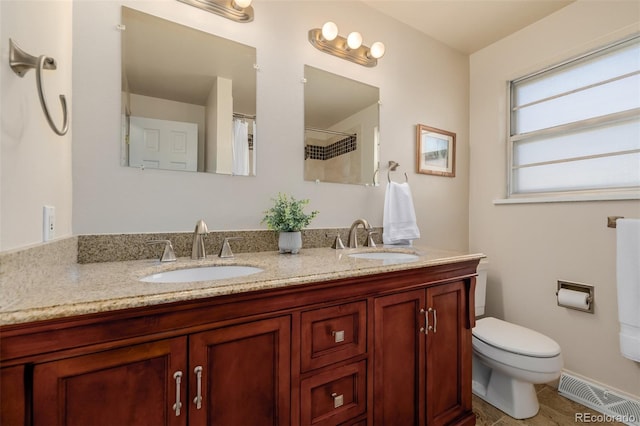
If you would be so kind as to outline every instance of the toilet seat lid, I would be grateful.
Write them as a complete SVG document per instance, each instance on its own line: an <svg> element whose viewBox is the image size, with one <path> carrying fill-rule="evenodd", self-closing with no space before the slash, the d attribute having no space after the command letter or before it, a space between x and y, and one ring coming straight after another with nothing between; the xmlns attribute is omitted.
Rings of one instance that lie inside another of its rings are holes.
<svg viewBox="0 0 640 426"><path fill-rule="evenodd" d="M518 354L534 357L553 357L560 354L560 347L557 342L546 336L533 330L495 318L487 317L476 321L476 325L473 330L473 336L492 346L496 347L502 350Z"/></svg>

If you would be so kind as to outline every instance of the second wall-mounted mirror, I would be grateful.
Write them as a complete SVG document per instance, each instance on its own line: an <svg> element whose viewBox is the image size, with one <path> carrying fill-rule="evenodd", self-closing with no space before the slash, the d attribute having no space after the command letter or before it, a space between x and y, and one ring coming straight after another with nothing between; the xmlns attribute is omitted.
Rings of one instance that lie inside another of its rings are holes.
<svg viewBox="0 0 640 426"><path fill-rule="evenodd" d="M309 66L305 66L304 108L305 122L305 159L304 174L305 180L314 181L356 184L373 184L378 166L379 130L379 88Z"/></svg>
<svg viewBox="0 0 640 426"><path fill-rule="evenodd" d="M125 166L252 176L256 169L256 49L251 47L129 8L123 6L122 14L122 141L121 165Z"/></svg>

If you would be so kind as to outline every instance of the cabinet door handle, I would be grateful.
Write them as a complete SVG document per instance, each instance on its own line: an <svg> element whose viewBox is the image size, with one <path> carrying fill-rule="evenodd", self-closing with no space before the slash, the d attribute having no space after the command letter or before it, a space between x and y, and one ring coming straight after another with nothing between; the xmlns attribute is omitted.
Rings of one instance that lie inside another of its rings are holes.
<svg viewBox="0 0 640 426"><path fill-rule="evenodd" d="M344 330L340 330L336 331L332 331L331 333L334 338L334 342L337 343L344 342L345 338L345 334Z"/></svg>
<svg viewBox="0 0 640 426"><path fill-rule="evenodd" d="M425 327L421 327L420 330L421 333L428 334L429 328L430 330L429 322L428 311L424 309L421 309L419 313L424 314L425 320Z"/></svg>
<svg viewBox="0 0 640 426"><path fill-rule="evenodd" d="M174 373L173 378L175 379L176 387L176 401L172 408L175 412L177 417L180 415L180 411L182 404L180 398L180 392L181 384L182 372L178 371Z"/></svg>
<svg viewBox="0 0 640 426"><path fill-rule="evenodd" d="M433 329L434 335L437 331L437 312L435 308L428 308L430 309L428 310L433 312Z"/></svg>
<svg viewBox="0 0 640 426"><path fill-rule="evenodd" d="M196 409L201 409L202 405L202 370L203 370L202 366L197 366L194 368L194 372L196 376L196 384L197 392L196 396L193 401L196 405Z"/></svg>

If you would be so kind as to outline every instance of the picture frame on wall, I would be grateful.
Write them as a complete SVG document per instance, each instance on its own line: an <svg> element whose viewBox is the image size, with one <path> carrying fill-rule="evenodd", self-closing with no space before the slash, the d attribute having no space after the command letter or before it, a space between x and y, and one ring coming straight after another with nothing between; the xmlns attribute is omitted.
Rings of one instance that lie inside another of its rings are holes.
<svg viewBox="0 0 640 426"><path fill-rule="evenodd" d="M445 130L439 129L421 124L417 124L416 129L417 169L417 173L449 177L455 177L455 158L456 134Z"/></svg>

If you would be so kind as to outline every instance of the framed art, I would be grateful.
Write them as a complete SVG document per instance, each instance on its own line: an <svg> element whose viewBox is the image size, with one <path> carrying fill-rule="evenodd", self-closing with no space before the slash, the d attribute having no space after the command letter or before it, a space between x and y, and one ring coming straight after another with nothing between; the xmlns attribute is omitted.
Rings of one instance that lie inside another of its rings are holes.
<svg viewBox="0 0 640 426"><path fill-rule="evenodd" d="M423 174L427 174L450 177L455 177L455 154L456 134L451 132L419 124L416 126L417 168L417 172Z"/></svg>

